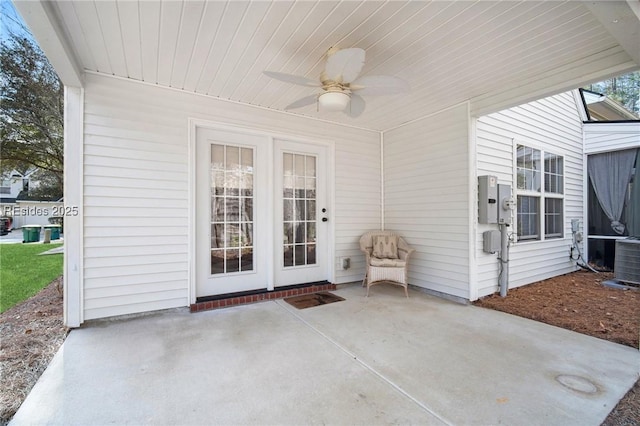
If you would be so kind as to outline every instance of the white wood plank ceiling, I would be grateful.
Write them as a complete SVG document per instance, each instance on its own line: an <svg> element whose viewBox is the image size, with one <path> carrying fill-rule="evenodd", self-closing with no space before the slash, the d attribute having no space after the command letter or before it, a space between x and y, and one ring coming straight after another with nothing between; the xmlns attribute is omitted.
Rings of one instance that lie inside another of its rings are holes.
<svg viewBox="0 0 640 426"><path fill-rule="evenodd" d="M403 78L411 85L411 91L404 95L365 97L367 104L364 114L355 120L342 113L321 113L312 105L291 112L376 130L388 129L464 101L492 97L508 103L521 86L535 87L540 92L541 80L561 72L575 80L582 74L585 81L637 65L583 2L573 1L193 1L92 1L56 1L53 10L82 69L137 80L278 110L298 99L315 93L316 89L279 82L262 75L263 70L278 71L318 79L324 65L324 55L330 47L360 47L366 51L366 61L361 75L387 74ZM551 78L548 92L569 89Z"/></svg>

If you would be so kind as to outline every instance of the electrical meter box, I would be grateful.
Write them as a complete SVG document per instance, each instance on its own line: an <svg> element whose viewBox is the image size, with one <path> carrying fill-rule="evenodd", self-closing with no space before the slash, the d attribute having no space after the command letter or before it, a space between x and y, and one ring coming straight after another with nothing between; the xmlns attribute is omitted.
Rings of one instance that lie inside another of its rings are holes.
<svg viewBox="0 0 640 426"><path fill-rule="evenodd" d="M512 209L516 206L512 204L513 200L511 194L511 185L499 184L498 187L498 223L510 225L512 222Z"/></svg>
<svg viewBox="0 0 640 426"><path fill-rule="evenodd" d="M478 223L483 224L494 224L498 223L498 208L497 204L498 200L498 191L497 176L484 175L486 176L478 176Z"/></svg>

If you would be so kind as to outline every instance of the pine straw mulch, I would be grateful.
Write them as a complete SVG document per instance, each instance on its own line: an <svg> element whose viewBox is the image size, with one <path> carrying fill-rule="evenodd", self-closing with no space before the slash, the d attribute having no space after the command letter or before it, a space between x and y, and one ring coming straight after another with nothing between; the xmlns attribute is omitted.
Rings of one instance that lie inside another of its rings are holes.
<svg viewBox="0 0 640 426"><path fill-rule="evenodd" d="M498 310L632 347L640 350L640 290L625 290L606 287L600 282L614 278L612 273L596 273L585 271L579 271L573 273L556 277L529 285L510 290L504 299L496 294L481 299L474 303L477 306ZM602 425L607 426L625 426L640 425L640 379L612 411Z"/></svg>
<svg viewBox="0 0 640 426"><path fill-rule="evenodd" d="M495 295L486 297L476 302L476 305L503 311L633 347L639 349L640 325L640 291L625 291L606 287L600 284L602 280L611 278L611 274L594 274L589 272L580 271L511 290L505 299ZM59 348L69 331L62 323L61 276L32 298L0 314L0 390L0 425L4 425L9 421ZM640 425L640 381L638 381L606 419L602 426L625 426Z"/></svg>
<svg viewBox="0 0 640 426"><path fill-rule="evenodd" d="M63 325L62 296L62 277L59 277L34 296L22 303L15 306L0 314L0 378L0 425L5 425L15 413L51 360L67 336L69 330Z"/></svg>

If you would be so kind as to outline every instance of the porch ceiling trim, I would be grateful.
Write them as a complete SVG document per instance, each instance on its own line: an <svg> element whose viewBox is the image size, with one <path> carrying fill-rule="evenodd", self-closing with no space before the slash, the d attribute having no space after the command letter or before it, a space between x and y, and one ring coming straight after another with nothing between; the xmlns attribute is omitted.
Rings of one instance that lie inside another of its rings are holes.
<svg viewBox="0 0 640 426"><path fill-rule="evenodd" d="M15 6L25 22L27 22L30 30L56 71L65 86L76 87L83 87L83 69L76 58L64 32L59 23L60 19L56 15L55 10L49 2L33 1L14 1Z"/></svg>
<svg viewBox="0 0 640 426"><path fill-rule="evenodd" d="M640 2L637 0L628 0L625 2L587 2L586 6L605 28L618 42L632 59L638 64L640 64Z"/></svg>
<svg viewBox="0 0 640 426"><path fill-rule="evenodd" d="M85 73L90 72L132 80L337 124L380 132L399 127L462 102L471 101L471 115L479 116L575 88L590 82L640 69L640 5L636 0L557 2L427 2L284 2L247 2L236 9L238 3L141 1L135 2L66 1L61 2L14 0L16 6L66 86L83 87ZM308 88L291 87L267 79L260 72L263 68L313 76L319 67L318 52L335 43L365 46L370 52L365 73L397 74L408 80L414 90L404 97L369 98L367 111L357 119L315 111L314 105L290 112L284 110L284 105L308 92ZM220 90L199 90L186 76L218 76ZM255 34L272 32L275 27L280 36L258 44ZM202 26L208 12L220 17L218 28ZM286 25L300 20L304 16L305 25ZM397 24L415 22L419 27ZM236 20L242 31L232 25ZM508 37L499 37L503 30Z"/></svg>

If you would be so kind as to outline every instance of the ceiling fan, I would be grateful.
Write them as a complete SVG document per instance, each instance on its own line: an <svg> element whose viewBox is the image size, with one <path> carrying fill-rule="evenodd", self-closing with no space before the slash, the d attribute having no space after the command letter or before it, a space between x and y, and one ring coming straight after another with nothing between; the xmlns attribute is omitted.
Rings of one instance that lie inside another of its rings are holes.
<svg viewBox="0 0 640 426"><path fill-rule="evenodd" d="M358 77L364 64L365 58L365 50L358 48L349 48L340 50L333 48L327 52L326 66L318 81L306 77L271 71L264 71L265 75L281 81L309 87L320 87L323 92L302 98L285 107L286 110L303 107L317 102L320 111L341 111L354 118L360 116L365 108L365 102L361 95L388 95L407 92L410 86L403 80L397 77L383 75Z"/></svg>

